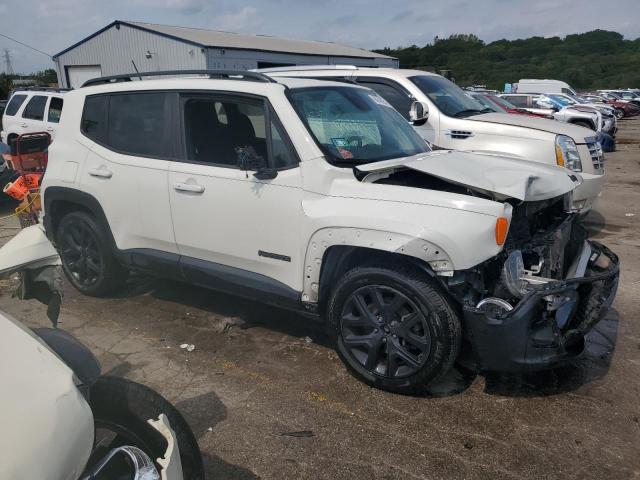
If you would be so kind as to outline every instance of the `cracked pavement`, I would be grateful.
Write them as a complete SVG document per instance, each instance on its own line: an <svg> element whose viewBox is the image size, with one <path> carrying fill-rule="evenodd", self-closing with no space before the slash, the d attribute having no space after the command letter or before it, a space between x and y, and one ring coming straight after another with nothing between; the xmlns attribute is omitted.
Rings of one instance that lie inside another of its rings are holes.
<svg viewBox="0 0 640 480"><path fill-rule="evenodd" d="M463 478L467 479L640 478L640 328L637 323L640 293L640 118L621 121L618 152L607 155L607 187L594 212L586 220L593 237L611 247L621 258L622 277L613 312L590 334L587 353L572 365L555 371L523 376L504 375L470 376L461 374L433 397L406 397L371 389L350 376L330 347L322 326L290 313L234 297L178 283L135 276L122 296L103 299L83 297L67 285L59 326L75 335L97 354L105 373L122 376L147 384L176 404L192 426L205 458L208 478L233 479L350 479L354 478L401 479ZM31 326L47 326L44 304L12 298L9 283L0 285L0 308ZM11 220L0 222L3 237L18 232ZM183 342L196 345L192 353L180 348Z"/></svg>

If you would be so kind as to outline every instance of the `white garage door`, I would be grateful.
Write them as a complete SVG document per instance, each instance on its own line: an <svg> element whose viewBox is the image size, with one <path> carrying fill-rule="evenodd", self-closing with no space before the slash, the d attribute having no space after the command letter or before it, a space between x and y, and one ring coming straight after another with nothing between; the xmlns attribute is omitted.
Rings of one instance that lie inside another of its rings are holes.
<svg viewBox="0 0 640 480"><path fill-rule="evenodd" d="M81 87L84 82L88 80L102 76L101 69L101 65L84 65L82 66L66 66L68 78L70 84L69 87L73 88L77 88Z"/></svg>

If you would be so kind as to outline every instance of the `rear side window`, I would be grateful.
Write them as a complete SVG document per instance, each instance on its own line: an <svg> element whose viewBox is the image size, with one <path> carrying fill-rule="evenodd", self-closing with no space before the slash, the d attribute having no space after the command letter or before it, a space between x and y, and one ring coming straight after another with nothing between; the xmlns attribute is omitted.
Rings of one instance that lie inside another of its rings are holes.
<svg viewBox="0 0 640 480"><path fill-rule="evenodd" d="M528 106L528 97L523 95L524 96L506 96L502 97L504 98L513 105L518 108L527 108Z"/></svg>
<svg viewBox="0 0 640 480"><path fill-rule="evenodd" d="M17 112L27 97L26 95L14 94L11 99L5 110L5 115L10 116L14 116Z"/></svg>
<svg viewBox="0 0 640 480"><path fill-rule="evenodd" d="M108 96L94 96L86 97L84 107L81 123L81 130L84 135L100 144L106 144L108 101Z"/></svg>
<svg viewBox="0 0 640 480"><path fill-rule="evenodd" d="M31 98L27 104L24 110L22 117L28 119L37 120L41 121L44 117L44 113L47 100L47 97L45 96L36 95Z"/></svg>
<svg viewBox="0 0 640 480"><path fill-rule="evenodd" d="M59 123L63 105L63 99L58 97L52 97L50 103L48 114L48 122L53 123Z"/></svg>
<svg viewBox="0 0 640 480"><path fill-rule="evenodd" d="M168 146L169 133L167 129L169 115L169 96L163 92L153 93L118 94L110 96L108 120L108 147L126 154L163 158L172 156Z"/></svg>

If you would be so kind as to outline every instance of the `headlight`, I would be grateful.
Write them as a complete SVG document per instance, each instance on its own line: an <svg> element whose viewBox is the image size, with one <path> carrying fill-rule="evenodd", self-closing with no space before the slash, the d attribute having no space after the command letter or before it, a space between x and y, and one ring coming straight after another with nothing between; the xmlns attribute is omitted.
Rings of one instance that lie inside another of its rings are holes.
<svg viewBox="0 0 640 480"><path fill-rule="evenodd" d="M555 143L556 161L559 166L563 166L571 170L579 172L582 171L582 167L578 149L573 139L564 135L557 135Z"/></svg>

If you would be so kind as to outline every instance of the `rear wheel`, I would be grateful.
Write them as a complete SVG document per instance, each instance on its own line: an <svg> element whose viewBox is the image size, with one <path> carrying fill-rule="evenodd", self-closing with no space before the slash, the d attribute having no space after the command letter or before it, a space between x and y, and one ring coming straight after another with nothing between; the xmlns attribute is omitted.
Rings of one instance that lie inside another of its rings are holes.
<svg viewBox="0 0 640 480"><path fill-rule="evenodd" d="M92 216L86 212L76 211L64 216L58 225L56 239L57 246L61 257L63 269L68 279L81 293L92 296L101 296L114 291L123 285L127 276L127 271L116 260L107 239L108 235L105 228Z"/></svg>
<svg viewBox="0 0 640 480"><path fill-rule="evenodd" d="M358 378L372 386L397 393L413 394L422 393L428 385L445 375L451 368L459 352L461 340L461 328L459 319L448 299L423 272L389 267L357 267L346 274L337 284L330 298L327 311L338 354L350 371Z"/></svg>
<svg viewBox="0 0 640 480"><path fill-rule="evenodd" d="M614 113L617 119L621 119L625 117L625 113L623 109L616 109L615 108Z"/></svg>

